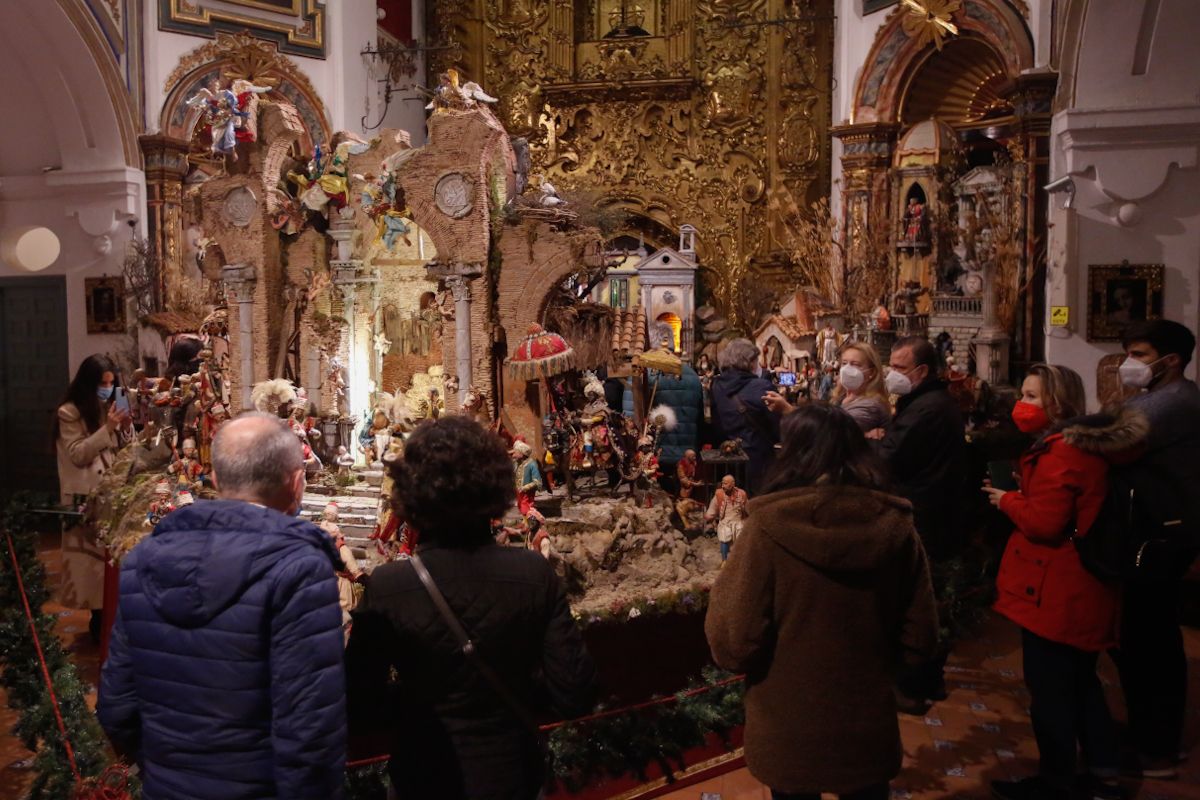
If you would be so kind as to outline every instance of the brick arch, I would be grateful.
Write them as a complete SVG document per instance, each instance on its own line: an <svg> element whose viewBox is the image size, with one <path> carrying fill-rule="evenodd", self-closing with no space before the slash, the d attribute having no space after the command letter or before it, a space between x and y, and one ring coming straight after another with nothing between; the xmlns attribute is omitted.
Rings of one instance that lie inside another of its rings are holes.
<svg viewBox="0 0 1200 800"><path fill-rule="evenodd" d="M530 324L543 321L553 289L578 269L585 260L600 257L599 241L590 245L585 237L573 236L554 231L547 223L526 220L515 226L506 226L500 240L502 264L497 289L497 318L507 337L510 351L525 333Z"/></svg>
<svg viewBox="0 0 1200 800"><path fill-rule="evenodd" d="M899 122L906 87L911 78L934 50L932 43L921 48L903 30L902 25L906 10L900 6L891 15L878 32L855 85L852 123ZM961 11L955 14L954 21L959 27L962 36L982 39L1001 57L1009 78L1015 79L1021 72L1034 66L1034 54L1032 37L1021 15L1005 0L966 0Z"/></svg>

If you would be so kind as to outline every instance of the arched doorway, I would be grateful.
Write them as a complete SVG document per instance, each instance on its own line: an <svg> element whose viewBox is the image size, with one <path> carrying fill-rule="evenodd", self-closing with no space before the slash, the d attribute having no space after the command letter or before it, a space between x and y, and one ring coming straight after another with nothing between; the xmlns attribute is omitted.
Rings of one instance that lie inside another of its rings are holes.
<svg viewBox="0 0 1200 800"><path fill-rule="evenodd" d="M665 312L657 317L656 322L669 327L671 332L672 340L672 349L677 353L681 352L681 343L682 321L678 315L672 312ZM651 345L657 345L659 342L651 342Z"/></svg>

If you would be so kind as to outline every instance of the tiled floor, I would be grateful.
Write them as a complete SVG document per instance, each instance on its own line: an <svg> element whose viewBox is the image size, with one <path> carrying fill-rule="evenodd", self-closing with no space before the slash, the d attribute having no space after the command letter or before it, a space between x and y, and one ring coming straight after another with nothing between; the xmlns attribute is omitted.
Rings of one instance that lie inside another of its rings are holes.
<svg viewBox="0 0 1200 800"><path fill-rule="evenodd" d="M935 798L987 798L989 781L1031 774L1036 764L1036 753L1027 713L1028 696L1022 684L1019 641L1015 627L996 617L973 639L960 643L949 660L947 679L951 695L924 718L901 716L900 725L906 755L901 773L892 784L893 800L923 800ZM1191 699L1186 737L1193 756L1184 764L1179 781L1130 784L1140 800L1200 800L1200 630L1185 629L1185 639L1190 660ZM769 800L769 792L743 768L663 796L672 800L717 800ZM59 635L75 656L83 680L94 687L97 680L98 652L87 636L87 614L50 605L47 610L59 614ZM0 798L20 798L31 781L30 755L13 736L0 737ZM1100 669L1116 716L1123 716L1113 665L1103 657ZM0 690L0 731L9 732L16 720ZM56 551L44 555L52 586L60 568Z"/></svg>
<svg viewBox="0 0 1200 800"><path fill-rule="evenodd" d="M978 637L960 643L947 664L949 698L935 706L925 718L899 717L905 757L901 773L892 783L893 800L931 800L935 798L986 798L989 781L1023 777L1035 771L1037 754L1027 712L1028 695L1022 683L1019 638L1016 627L999 617L990 620ZM1126 784L1139 800L1200 799L1200 630L1185 628L1185 640L1190 662L1190 699L1186 740L1193 756L1183 764L1179 780ZM665 800L769 800L770 793L743 768L663 796ZM1101 659L1101 673L1115 716L1123 717L1121 697L1112 663L1105 657Z"/></svg>

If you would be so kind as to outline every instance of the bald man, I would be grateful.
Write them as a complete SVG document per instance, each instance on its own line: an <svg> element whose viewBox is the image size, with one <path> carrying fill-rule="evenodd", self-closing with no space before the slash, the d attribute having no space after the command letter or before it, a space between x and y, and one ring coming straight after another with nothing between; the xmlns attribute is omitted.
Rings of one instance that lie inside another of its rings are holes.
<svg viewBox="0 0 1200 800"><path fill-rule="evenodd" d="M219 428L212 447L213 477L221 499L197 502L172 512L122 561L119 609L108 658L103 668L97 712L114 745L141 765L144 800L188 797L198 800L342 798L345 728L342 618L335 573L342 565L331 538L312 523L295 518L306 486L301 444L283 421L268 414L243 415Z"/></svg>

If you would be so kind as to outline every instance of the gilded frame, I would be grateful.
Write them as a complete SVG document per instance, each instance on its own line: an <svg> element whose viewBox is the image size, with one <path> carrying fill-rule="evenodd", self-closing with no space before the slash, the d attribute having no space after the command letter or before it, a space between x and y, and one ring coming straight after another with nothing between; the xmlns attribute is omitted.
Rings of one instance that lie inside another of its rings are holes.
<svg viewBox="0 0 1200 800"><path fill-rule="evenodd" d="M1087 340L1098 342L1120 341L1122 330L1131 323L1160 318L1162 314L1165 268L1164 264L1130 264L1127 260L1117 264L1090 265L1088 271L1088 303Z"/></svg>
<svg viewBox="0 0 1200 800"><path fill-rule="evenodd" d="M125 294L124 281L122 277L106 277L84 279L86 307L86 330L88 334L119 333L126 333Z"/></svg>
<svg viewBox="0 0 1200 800"><path fill-rule="evenodd" d="M159 0L159 29L196 36L214 37L220 31L236 33L249 29L256 37L278 43L280 52L320 59L327 57L326 16L325 2L318 0L224 0L225 5L239 6L257 14L245 14L219 7L211 7L193 0ZM264 11L276 14L275 19L262 15Z"/></svg>

